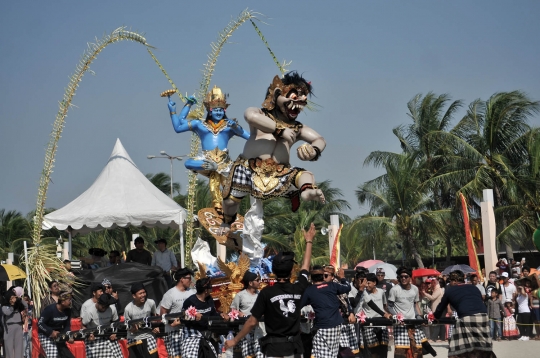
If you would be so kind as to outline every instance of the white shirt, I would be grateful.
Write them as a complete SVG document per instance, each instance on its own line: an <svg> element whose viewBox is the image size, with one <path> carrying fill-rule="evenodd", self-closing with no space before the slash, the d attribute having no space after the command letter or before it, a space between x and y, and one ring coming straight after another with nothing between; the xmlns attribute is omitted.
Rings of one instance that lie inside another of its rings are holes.
<svg viewBox="0 0 540 358"><path fill-rule="evenodd" d="M151 299L147 299L142 307L140 307L131 302L126 306L124 310L124 314L125 320L132 320L139 319L150 316L156 315L156 306L155 301ZM145 339L152 337L152 334L147 331L140 330L133 333L128 331L127 337L131 339L136 339L140 340Z"/></svg>
<svg viewBox="0 0 540 358"><path fill-rule="evenodd" d="M508 287L503 284L500 289L504 298L505 298L505 302L508 301L512 301L513 299L513 295L517 292L516 288L513 284L509 283Z"/></svg>

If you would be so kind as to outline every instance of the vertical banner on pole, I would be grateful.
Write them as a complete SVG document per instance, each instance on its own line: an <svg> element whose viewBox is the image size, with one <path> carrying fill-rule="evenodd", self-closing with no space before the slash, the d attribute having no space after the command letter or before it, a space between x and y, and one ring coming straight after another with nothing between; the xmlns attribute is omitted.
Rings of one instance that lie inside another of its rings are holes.
<svg viewBox="0 0 540 358"><path fill-rule="evenodd" d="M331 215L330 220L330 229L329 233L330 253L330 264L338 269L340 266L340 244L339 240L341 231L341 227L339 225L339 215Z"/></svg>
<svg viewBox="0 0 540 358"><path fill-rule="evenodd" d="M468 210L466 200L462 193L460 193L460 198L462 206L464 226L465 233L468 252L469 260L469 266L474 269L477 273L481 283L483 280L483 276L481 272L477 254L476 250L471 233L470 226Z"/></svg>
<svg viewBox="0 0 540 358"><path fill-rule="evenodd" d="M482 236L484 247L485 271L488 272L495 269L497 261L496 238L496 226L493 205L493 192L490 188L483 191L483 197L484 201L481 204L482 230Z"/></svg>

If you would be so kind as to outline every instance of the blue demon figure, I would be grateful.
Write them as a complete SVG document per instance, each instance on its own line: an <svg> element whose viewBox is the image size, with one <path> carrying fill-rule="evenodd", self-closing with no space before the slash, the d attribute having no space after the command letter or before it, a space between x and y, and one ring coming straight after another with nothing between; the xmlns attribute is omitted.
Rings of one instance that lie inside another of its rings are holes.
<svg viewBox="0 0 540 358"><path fill-rule="evenodd" d="M185 161L186 168L202 175L209 177L209 185L212 196L213 206L218 213L222 214L222 196L220 187L229 173L232 163L227 148L229 140L236 135L247 140L251 135L246 131L233 119L227 119L226 110L229 105L226 101L228 95L222 93L221 89L216 86L207 94L203 103L207 111L206 119L187 119L192 105L198 103L194 97L188 97L187 102L178 115L176 111L175 103L169 98L168 106L174 130L178 133L192 131L199 136L202 148L202 155Z"/></svg>

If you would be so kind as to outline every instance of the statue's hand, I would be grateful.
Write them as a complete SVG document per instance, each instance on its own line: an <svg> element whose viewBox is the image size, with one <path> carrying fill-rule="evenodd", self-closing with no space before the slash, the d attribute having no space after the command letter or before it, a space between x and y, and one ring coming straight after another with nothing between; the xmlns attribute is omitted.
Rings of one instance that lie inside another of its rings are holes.
<svg viewBox="0 0 540 358"><path fill-rule="evenodd" d="M195 97L193 96L190 96L186 97L186 105L192 105L197 104L197 101Z"/></svg>
<svg viewBox="0 0 540 358"><path fill-rule="evenodd" d="M297 155L300 160L305 161L309 161L315 158L316 154L317 154L315 150L312 145L311 145L307 143L303 144L297 148Z"/></svg>
<svg viewBox="0 0 540 358"><path fill-rule="evenodd" d="M289 142L294 143L296 140L297 133L293 130L289 128L285 128L282 133L281 138Z"/></svg>
<svg viewBox="0 0 540 358"><path fill-rule="evenodd" d="M227 126L229 127L238 135L242 134L242 128L235 119L227 119Z"/></svg>
<svg viewBox="0 0 540 358"><path fill-rule="evenodd" d="M176 112L176 103L173 101L169 99L168 106L170 112Z"/></svg>
<svg viewBox="0 0 540 358"><path fill-rule="evenodd" d="M214 171L217 170L217 166L218 167L216 163L212 161L206 160L204 160L204 163L202 165L203 169L206 170Z"/></svg>

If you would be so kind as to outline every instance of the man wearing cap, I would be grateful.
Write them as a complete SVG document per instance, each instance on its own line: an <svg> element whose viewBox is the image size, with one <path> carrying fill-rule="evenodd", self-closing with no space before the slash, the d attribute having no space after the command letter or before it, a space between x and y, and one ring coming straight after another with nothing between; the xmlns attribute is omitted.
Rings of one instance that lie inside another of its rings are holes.
<svg viewBox="0 0 540 358"><path fill-rule="evenodd" d="M117 322L119 319L114 303L117 301L109 294L103 293L98 299L96 304L87 308L83 315L81 313L82 325L86 328L96 328L99 326L109 327L112 323ZM90 333L85 341L86 355L87 358L116 358L123 357L120 346L114 333L107 337L97 337L94 333Z"/></svg>
<svg viewBox="0 0 540 358"><path fill-rule="evenodd" d="M400 267L397 271L397 276L400 283L390 289L390 294L388 300L388 311L394 315L402 314L404 319L410 319L421 318L419 303L419 291L416 286L411 284L412 273L410 269L405 267ZM428 341L423 330L403 325L398 325L394 327L394 335L395 349L394 358L400 358L411 357L413 358L422 357L422 343ZM414 337L415 345L411 344L409 333Z"/></svg>
<svg viewBox="0 0 540 358"><path fill-rule="evenodd" d="M186 320L183 330L182 358L217 357L217 343L211 338L211 334L208 330L209 325L208 320L201 320L202 317L218 316L211 293L212 289L211 279L207 277L196 281L196 294L189 297L183 302L183 309L187 310L194 307L196 310L196 314L193 320ZM220 316L227 321L229 318L227 314L223 313Z"/></svg>
<svg viewBox="0 0 540 358"><path fill-rule="evenodd" d="M58 298L58 302L51 304L44 308L38 322L38 335L42 350L44 351L46 358L75 358L67 346L65 341L61 342L56 341L60 334L71 330L71 308L72 295L64 291L59 293ZM73 337L68 342L73 344Z"/></svg>
<svg viewBox="0 0 540 358"><path fill-rule="evenodd" d="M385 279L386 276L383 268L377 268L376 270L377 286L376 284L377 289L381 290L385 293L387 301L389 296L390 290L394 285L393 283L388 280Z"/></svg>
<svg viewBox="0 0 540 358"><path fill-rule="evenodd" d="M423 296L430 300L430 308L431 312L434 312L441 301L444 292L440 286L437 278L429 278L425 281L431 285L432 292L433 293L429 294L424 287L422 290L422 296ZM445 340L446 330L444 325L434 325L436 326L431 326L427 332L431 340L439 342Z"/></svg>
<svg viewBox="0 0 540 358"><path fill-rule="evenodd" d="M153 358L157 357L157 344L155 338L151 333L159 333L159 328L147 328L138 324L129 327L127 338L129 353L129 358ZM151 316L157 315L155 301L147 298L147 292L142 282L138 282L133 284L130 289L133 299L126 307L124 311L124 317L126 322Z"/></svg>
<svg viewBox="0 0 540 358"><path fill-rule="evenodd" d="M144 239L139 236L134 240L135 248L129 251L126 257L126 263L134 262L139 263L145 265L151 265L152 261L152 254L144 248Z"/></svg>
<svg viewBox="0 0 540 358"><path fill-rule="evenodd" d="M343 320L339 309L341 305L338 295L348 293L351 289L350 285L344 277L343 269L340 269L341 283L324 282L324 271L321 266L314 266L311 272L311 279L313 284L307 288L302 297L301 306L311 305L315 313L314 325L318 329L313 339L313 345L312 354L315 358L336 357L339 351L339 345Z"/></svg>
<svg viewBox="0 0 540 358"><path fill-rule="evenodd" d="M251 315L251 311L259 292L258 290L260 285L260 277L256 274L247 270L242 278L242 282L244 285L244 289L236 294L231 304L230 308L235 309L240 311L239 317L242 317ZM250 334L241 341L242 351L242 357L254 357L260 350L260 346L258 340L253 337L256 336L263 336L261 326L255 328L256 334ZM260 325L264 323L261 322Z"/></svg>
<svg viewBox="0 0 540 358"><path fill-rule="evenodd" d="M118 292L117 291L113 289L112 283L107 278L103 278L102 285L104 289L104 293L108 293L109 294L116 300L115 307L119 315L122 315L123 313L122 305L119 300Z"/></svg>
<svg viewBox="0 0 540 358"><path fill-rule="evenodd" d="M49 292L41 301L40 309L42 313L47 306L54 304L56 304L59 296L60 288L59 282L55 280L51 280L53 281L48 281Z"/></svg>
<svg viewBox="0 0 540 358"><path fill-rule="evenodd" d="M338 294L338 298L341 304L340 308L343 319L348 321L348 324L342 321L339 342L340 352L350 350L349 354L356 354L360 352L359 339L355 327L356 319L351 305L348 298L348 293ZM340 283L339 279L335 275L335 267L331 265L326 265L324 268L324 281L328 283L329 282Z"/></svg>
<svg viewBox="0 0 540 358"><path fill-rule="evenodd" d="M164 295L160 304L160 315L172 313L177 313L182 311L183 304L186 299L195 294L195 290L191 289L192 271L187 268L181 268L175 272L174 277L176 285L167 291ZM180 358L182 354L182 332L179 319L176 319L170 324L165 325L165 332L167 333L166 342L168 356L174 358Z"/></svg>
<svg viewBox="0 0 540 358"><path fill-rule="evenodd" d="M233 347L253 329L257 326L260 319L264 316L267 335L260 340L261 350L266 357L301 357L303 350L303 346L300 336L300 328L301 296L309 285L308 278L308 271L310 264L313 241L315 234L315 227L313 222L308 231L303 231L303 235L306 241L306 248L301 269L298 276L298 283L291 283L290 278L294 263L294 252L279 252L274 258L272 265L272 270L278 281L272 286L267 287L260 292L251 311L252 315L246 322L243 328L234 339L225 342L226 348Z"/></svg>
<svg viewBox="0 0 540 358"><path fill-rule="evenodd" d="M164 277L167 283L168 288L171 288L173 285L172 279L170 271L173 271L177 269L177 259L172 251L168 250L167 245L167 241L162 238L154 241L158 248L154 253L151 263L152 266L157 266L161 267L164 272Z"/></svg>
<svg viewBox="0 0 540 358"><path fill-rule="evenodd" d="M97 303L99 298L104 292L104 288L102 284L100 283L92 283L91 286L91 291L92 297L85 301L82 305L80 311L80 316L82 317L85 312L90 308L95 306Z"/></svg>
<svg viewBox="0 0 540 358"><path fill-rule="evenodd" d="M510 283L509 280L509 276L508 272L503 272L501 275L502 281L503 279L503 283L501 286L501 291L505 302L510 301L514 302L516 296L517 290L514 284Z"/></svg>

